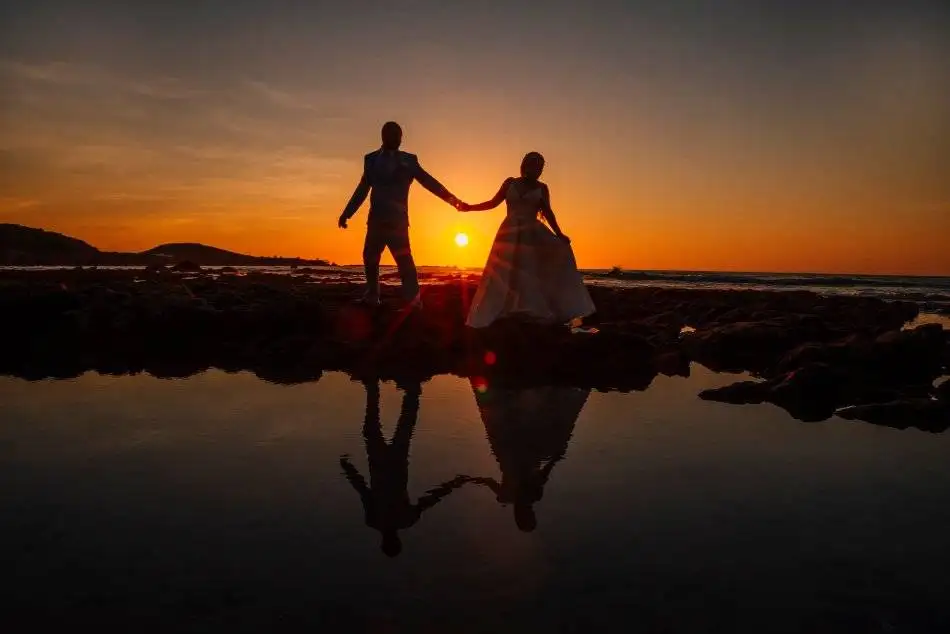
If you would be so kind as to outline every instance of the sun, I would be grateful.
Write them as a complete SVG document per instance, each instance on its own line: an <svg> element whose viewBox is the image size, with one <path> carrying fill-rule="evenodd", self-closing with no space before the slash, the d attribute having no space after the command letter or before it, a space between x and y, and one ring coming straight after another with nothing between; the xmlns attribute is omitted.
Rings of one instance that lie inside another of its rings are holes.
<svg viewBox="0 0 950 634"><path fill-rule="evenodd" d="M459 247L464 247L468 245L469 239L466 233L459 232L455 236L454 240L456 245Z"/></svg>

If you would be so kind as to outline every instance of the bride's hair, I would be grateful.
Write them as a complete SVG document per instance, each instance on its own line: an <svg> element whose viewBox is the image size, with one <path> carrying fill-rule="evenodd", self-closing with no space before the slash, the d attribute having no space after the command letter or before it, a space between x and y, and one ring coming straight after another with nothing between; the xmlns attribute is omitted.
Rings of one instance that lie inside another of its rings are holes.
<svg viewBox="0 0 950 634"><path fill-rule="evenodd" d="M522 175L524 175L527 166L530 162L535 161L539 162L541 167L543 168L545 161L543 155L536 151L532 151L527 153L524 157L522 161L520 170Z"/></svg>

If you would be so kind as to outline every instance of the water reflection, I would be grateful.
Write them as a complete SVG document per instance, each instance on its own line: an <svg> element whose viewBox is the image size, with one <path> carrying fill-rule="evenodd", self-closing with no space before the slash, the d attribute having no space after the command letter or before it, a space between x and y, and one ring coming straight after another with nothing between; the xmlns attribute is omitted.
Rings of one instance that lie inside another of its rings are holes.
<svg viewBox="0 0 950 634"><path fill-rule="evenodd" d="M280 387L245 374L213 371L180 381L87 374L75 380L34 383L0 377L0 496L7 512L0 525L7 608L0 622L31 623L36 632L90 624L99 630L198 631L271 631L276 617L296 631L616 631L618 625L652 631L950 631L945 588L950 487L949 437L851 423L838 418L816 425L797 425L777 406L732 407L695 398L696 392L736 381L695 366L689 378L658 378L647 391L626 394L566 388L480 389L455 376L398 386L329 371L318 382ZM394 561L379 556L380 538L388 555L405 549Z"/></svg>
<svg viewBox="0 0 950 634"><path fill-rule="evenodd" d="M378 379L363 379L362 383L366 393L365 416L362 430L369 472L369 485L347 455L341 457L340 464L348 481L360 496L364 510L366 525L381 533L381 551L389 557L398 556L403 549L399 531L413 527L425 512L455 490L467 483L466 479L459 477L441 484L429 491L413 505L408 494L410 445L419 414L421 383L413 382L403 387L404 392L401 409L396 428L390 443L383 436L380 412L380 383Z"/></svg>
<svg viewBox="0 0 950 634"><path fill-rule="evenodd" d="M391 439L387 442L383 432L380 411L380 381L376 379L360 379L366 395L365 415L362 428L369 482L345 453L339 460L347 481L361 498L366 526L380 532L380 549L387 556L396 558L403 550L399 532L415 526L422 515L456 490L468 484L480 485L492 491L502 506L512 505L515 524L520 531L531 532L538 526L534 505L541 500L554 467L565 457L577 420L589 397L590 389L562 387L513 388L497 387L488 388L474 380L470 384L490 447L501 472L501 481L483 475L461 474L430 489L413 504L408 491L411 442L419 414L422 383L416 382L399 385L403 394L399 417Z"/></svg>
<svg viewBox="0 0 950 634"><path fill-rule="evenodd" d="M497 501L503 505L512 504L515 524L521 531L530 532L536 528L537 522L534 505L542 499L545 487L556 464L564 458L578 417L588 399L590 389L555 387L516 389L494 387L488 388L473 382L472 389L491 449L498 463L502 476L501 483L490 477L468 477L471 481L487 487L495 493Z"/></svg>

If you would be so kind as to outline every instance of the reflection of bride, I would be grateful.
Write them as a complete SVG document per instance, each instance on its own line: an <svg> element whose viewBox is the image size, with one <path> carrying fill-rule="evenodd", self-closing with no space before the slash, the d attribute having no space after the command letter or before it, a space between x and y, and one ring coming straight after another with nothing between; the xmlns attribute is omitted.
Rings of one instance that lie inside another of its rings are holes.
<svg viewBox="0 0 950 634"><path fill-rule="evenodd" d="M556 463L564 458L577 419L589 396L590 389L551 387L517 389L493 388L477 388L473 383L473 390L490 445L498 463L502 476L500 483L492 478L470 478L470 481L487 486L496 494L499 503L514 505L514 518L519 529L528 532L534 530L537 523L533 505L542 498L544 488Z"/></svg>

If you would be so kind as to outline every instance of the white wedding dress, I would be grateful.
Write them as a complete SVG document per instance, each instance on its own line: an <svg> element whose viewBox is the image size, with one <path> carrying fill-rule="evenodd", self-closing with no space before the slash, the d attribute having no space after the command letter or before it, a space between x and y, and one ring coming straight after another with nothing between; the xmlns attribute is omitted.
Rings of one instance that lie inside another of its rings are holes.
<svg viewBox="0 0 950 634"><path fill-rule="evenodd" d="M536 188L522 195L513 182L506 193L507 214L498 231L480 283L472 302L466 324L474 328L484 328L503 317L519 316L543 324L565 324L595 313L595 308L578 269L570 244L557 237L539 218L542 188Z"/></svg>

